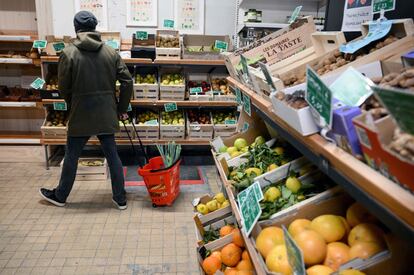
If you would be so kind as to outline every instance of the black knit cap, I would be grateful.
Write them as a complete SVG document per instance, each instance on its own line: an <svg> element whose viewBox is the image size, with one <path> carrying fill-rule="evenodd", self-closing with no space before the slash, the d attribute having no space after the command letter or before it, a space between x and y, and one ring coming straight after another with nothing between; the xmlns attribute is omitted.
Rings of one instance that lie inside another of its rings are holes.
<svg viewBox="0 0 414 275"><path fill-rule="evenodd" d="M98 22L96 18L91 12L87 11L80 11L75 15L74 20L74 25L76 33L81 32L90 31L94 31Z"/></svg>

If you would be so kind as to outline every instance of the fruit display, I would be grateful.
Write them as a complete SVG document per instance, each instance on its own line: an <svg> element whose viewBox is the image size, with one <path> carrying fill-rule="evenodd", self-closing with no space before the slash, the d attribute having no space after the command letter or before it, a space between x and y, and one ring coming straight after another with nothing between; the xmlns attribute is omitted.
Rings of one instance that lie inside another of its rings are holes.
<svg viewBox="0 0 414 275"><path fill-rule="evenodd" d="M161 85L184 85L185 83L184 77L178 73L173 73L169 74L163 74L161 78Z"/></svg>
<svg viewBox="0 0 414 275"><path fill-rule="evenodd" d="M128 125L132 125L132 121L131 118L129 118L125 120L119 120L119 125L121 128L125 125L123 124Z"/></svg>
<svg viewBox="0 0 414 275"><path fill-rule="evenodd" d="M211 122L210 113L207 111L195 110L188 110L187 113L188 119L191 124L211 124Z"/></svg>
<svg viewBox="0 0 414 275"><path fill-rule="evenodd" d="M323 75L335 70L356 60L360 58L392 43L399 39L393 35L389 35L375 43L372 43L364 47L353 54L345 54L337 50L328 56L311 66L317 73L319 75ZM296 74L289 77L282 78L283 83L286 87L300 84L306 82L306 75L305 71L300 74Z"/></svg>
<svg viewBox="0 0 414 275"><path fill-rule="evenodd" d="M52 76L46 85L46 90L58 90L59 88L58 84L58 80L56 76L53 77Z"/></svg>
<svg viewBox="0 0 414 275"><path fill-rule="evenodd" d="M392 140L389 146L391 149L405 159L406 159L414 163L414 136L410 134L402 132L401 129L397 127L394 131Z"/></svg>
<svg viewBox="0 0 414 275"><path fill-rule="evenodd" d="M149 110L146 111L142 112L141 112L137 114L136 120L136 124L140 125L144 125L149 121L154 121L154 120L158 122L159 118L158 112L153 111Z"/></svg>
<svg viewBox="0 0 414 275"><path fill-rule="evenodd" d="M203 240L204 244L205 244L209 243L218 239L226 236L234 232L235 227L236 228L234 224L230 223L228 224L226 223L225 225L220 228L213 229L211 225L207 231L206 229L203 236Z"/></svg>
<svg viewBox="0 0 414 275"><path fill-rule="evenodd" d="M354 203L347 209L345 217L329 214L320 215L311 220L301 218L293 220L288 227L288 232L301 250L303 254L304 262L307 268L307 274L330 274L339 270L340 266L356 258L367 259L382 251L387 250L384 231L377 225L374 217L370 214L358 203ZM265 260L267 268L273 272L278 272L282 274L292 274L292 270L287 260L284 242L283 230L277 226L270 226L265 228L257 235L255 243L256 247L260 254Z"/></svg>
<svg viewBox="0 0 414 275"><path fill-rule="evenodd" d="M212 90L216 92L218 91L222 94L227 95L232 95L226 78L212 78L211 81L212 86Z"/></svg>
<svg viewBox="0 0 414 275"><path fill-rule="evenodd" d="M282 91L278 91L276 94L276 98L279 100L284 102L289 106L295 109L300 109L308 106L308 104L306 100L305 99L305 91L301 90L297 90L299 91L296 91L292 94L286 94Z"/></svg>
<svg viewBox="0 0 414 275"><path fill-rule="evenodd" d="M219 153L227 153L230 155L230 159L238 156L244 153L248 153L249 147L253 148L258 145L261 145L265 143L265 139L261 136L257 136L259 137L256 137L254 142L253 142L249 145L245 138L239 138L235 140L233 146L229 147L225 146L219 148Z"/></svg>
<svg viewBox="0 0 414 275"><path fill-rule="evenodd" d="M179 37L172 35L164 34L162 35L158 35L156 38L156 47L163 48L179 48L180 46Z"/></svg>
<svg viewBox="0 0 414 275"><path fill-rule="evenodd" d="M219 192L221 193L217 193L214 197L207 201L202 201L205 203L201 203L197 204L196 209L197 212L202 215L206 215L207 214L226 207L230 205L229 201L226 198L223 193Z"/></svg>
<svg viewBox="0 0 414 275"><path fill-rule="evenodd" d="M218 249L211 251L207 251L206 257L204 259L201 264L203 269L206 274L214 274L218 271L222 271L225 275L236 274L254 274L254 268L250 256L248 252L245 248L245 244L243 240L239 228L234 228L231 232L229 232L233 234L233 241L224 245L224 246Z"/></svg>
<svg viewBox="0 0 414 275"><path fill-rule="evenodd" d="M94 159L96 160L79 160L78 165L91 167L102 166L104 165L104 161L99 159Z"/></svg>
<svg viewBox="0 0 414 275"><path fill-rule="evenodd" d="M202 92L200 93L196 93L199 95L204 95L208 92L211 91L211 86L207 81L203 81L189 80L187 84L189 92L191 88L196 88L200 87L202 88ZM191 93L189 94L191 95Z"/></svg>
<svg viewBox="0 0 414 275"><path fill-rule="evenodd" d="M189 52L220 52L220 50L215 48L213 43L213 45L207 46L186 46L185 49L186 50Z"/></svg>
<svg viewBox="0 0 414 275"><path fill-rule="evenodd" d="M58 127L64 127L66 126L67 116L67 112L63 111L53 111L51 110L48 115L48 117L45 126Z"/></svg>
<svg viewBox="0 0 414 275"><path fill-rule="evenodd" d="M363 110L370 113L375 121L384 117L388 115L389 114L388 112L382 105L374 95L371 95L361 106L361 110Z"/></svg>
<svg viewBox="0 0 414 275"><path fill-rule="evenodd" d="M148 74L144 75L138 74L135 77L135 83L138 84L155 84L157 83L156 76L155 74Z"/></svg>
<svg viewBox="0 0 414 275"><path fill-rule="evenodd" d="M404 68L399 73L395 72L391 73L379 78L372 79L372 81L380 86L387 87L392 87L396 88L414 90L414 69Z"/></svg>
<svg viewBox="0 0 414 275"><path fill-rule="evenodd" d="M236 120L237 122L237 118L235 112L229 111L214 111L212 112L213 122L215 124L225 124L225 121L228 120Z"/></svg>
<svg viewBox="0 0 414 275"><path fill-rule="evenodd" d="M184 115L182 111L176 110L178 111L168 112L162 111L161 114L161 123L165 125L184 125L185 123Z"/></svg>

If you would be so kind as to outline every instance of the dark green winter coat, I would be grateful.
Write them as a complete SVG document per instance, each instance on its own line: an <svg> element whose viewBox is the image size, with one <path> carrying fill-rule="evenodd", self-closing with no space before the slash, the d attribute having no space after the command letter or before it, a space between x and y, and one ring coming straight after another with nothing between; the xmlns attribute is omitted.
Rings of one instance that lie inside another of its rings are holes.
<svg viewBox="0 0 414 275"><path fill-rule="evenodd" d="M77 39L69 46L65 48L60 56L58 70L59 87L63 94L69 109L68 136L89 136L101 134L112 134L119 131L118 115L121 113L126 113L131 97L133 84L131 75L123 61L115 50L104 44L98 32L82 32L77 34ZM119 105L117 102L115 95L116 79L121 83Z"/></svg>

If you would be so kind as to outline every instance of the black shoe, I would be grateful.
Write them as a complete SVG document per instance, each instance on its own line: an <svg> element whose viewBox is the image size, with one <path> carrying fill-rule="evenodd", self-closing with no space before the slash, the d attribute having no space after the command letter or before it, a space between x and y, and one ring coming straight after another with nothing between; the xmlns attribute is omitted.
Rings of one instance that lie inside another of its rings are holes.
<svg viewBox="0 0 414 275"><path fill-rule="evenodd" d="M116 202L113 198L112 201L119 210L123 210L127 209L127 203L126 201L122 203L120 203Z"/></svg>
<svg viewBox="0 0 414 275"><path fill-rule="evenodd" d="M49 202L57 206L61 207L65 206L65 202L60 201L55 195L55 190L50 190L43 188L42 187L39 191L39 192L42 197L43 198Z"/></svg>

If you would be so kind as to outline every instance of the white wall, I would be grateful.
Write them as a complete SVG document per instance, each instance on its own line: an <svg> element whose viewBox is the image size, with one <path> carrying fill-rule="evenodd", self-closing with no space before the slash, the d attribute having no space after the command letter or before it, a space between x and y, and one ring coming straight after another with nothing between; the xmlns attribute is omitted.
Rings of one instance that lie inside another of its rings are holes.
<svg viewBox="0 0 414 275"><path fill-rule="evenodd" d="M0 0L0 30L4 30L8 31L12 30L25 31L37 31L36 13L35 4L35 0Z"/></svg>
<svg viewBox="0 0 414 275"><path fill-rule="evenodd" d="M212 35L233 35L235 26L235 6L236 0L205 0L205 34ZM108 0L108 19L109 31L120 31L123 39L131 39L133 33L137 30L146 30L150 33L155 33L156 28L144 28L126 27L126 0ZM75 36L73 27L74 5L74 0L52 0L52 6L54 34L58 36L68 35ZM164 19L174 19L173 9L174 9L173 0L158 0L158 25L162 27Z"/></svg>

